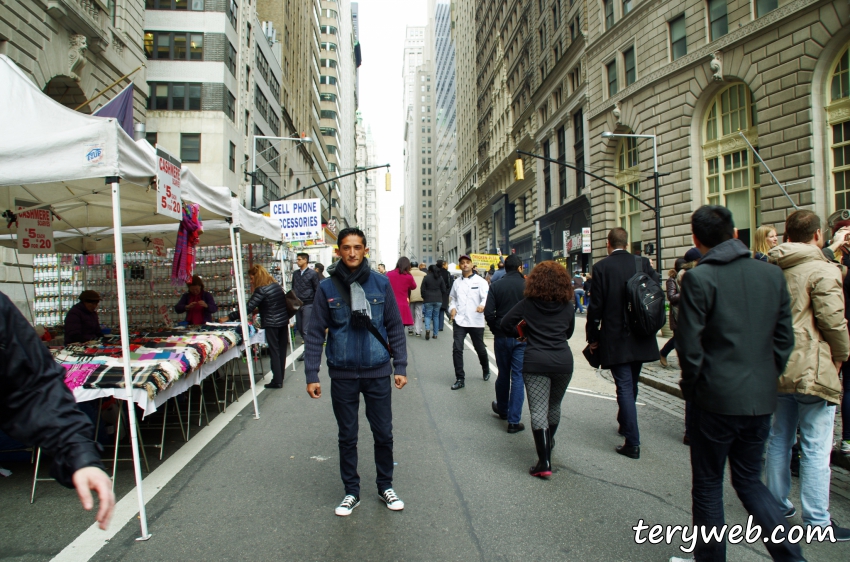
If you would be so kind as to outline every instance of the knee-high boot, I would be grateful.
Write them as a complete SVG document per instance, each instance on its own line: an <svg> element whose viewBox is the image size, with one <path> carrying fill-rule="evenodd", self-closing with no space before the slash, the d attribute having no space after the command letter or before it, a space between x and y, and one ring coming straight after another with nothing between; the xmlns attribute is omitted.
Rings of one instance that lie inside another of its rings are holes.
<svg viewBox="0 0 850 562"><path fill-rule="evenodd" d="M536 466L530 468L529 472L532 476L543 477L552 476L550 457L551 453L549 433L549 429L535 429L532 431L538 456L538 462Z"/></svg>
<svg viewBox="0 0 850 562"><path fill-rule="evenodd" d="M550 451L554 449L555 446L554 437L558 427L558 424L550 424L548 429L549 433Z"/></svg>

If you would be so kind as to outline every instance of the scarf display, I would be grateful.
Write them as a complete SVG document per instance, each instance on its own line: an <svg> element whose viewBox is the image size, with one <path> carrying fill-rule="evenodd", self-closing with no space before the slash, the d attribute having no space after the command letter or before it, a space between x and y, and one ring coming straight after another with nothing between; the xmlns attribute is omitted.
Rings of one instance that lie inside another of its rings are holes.
<svg viewBox="0 0 850 562"><path fill-rule="evenodd" d="M328 268L328 272L339 279L350 290L350 294L352 315L352 324L355 328L368 329L372 317L371 308L361 284L366 282L371 274L371 270L369 266L368 259L364 258L359 267L355 271L350 271L340 260Z"/></svg>
<svg viewBox="0 0 850 562"><path fill-rule="evenodd" d="M203 232L203 228L200 213L200 208L198 204L188 203L183 205L183 218L178 228L178 233L174 253L171 280L173 285L187 284L191 281L194 270L196 250L200 236Z"/></svg>

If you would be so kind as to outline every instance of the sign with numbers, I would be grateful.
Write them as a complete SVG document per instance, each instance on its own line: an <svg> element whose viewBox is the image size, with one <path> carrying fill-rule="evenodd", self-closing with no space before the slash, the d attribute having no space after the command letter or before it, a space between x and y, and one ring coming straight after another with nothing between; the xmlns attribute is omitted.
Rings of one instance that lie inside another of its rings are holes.
<svg viewBox="0 0 850 562"><path fill-rule="evenodd" d="M17 251L22 254L55 253L51 211L48 206L23 212L22 210L37 205L37 203L23 200L15 200L17 219Z"/></svg>
<svg viewBox="0 0 850 562"><path fill-rule="evenodd" d="M582 229L582 253L591 253L592 249L591 248L591 230L588 226Z"/></svg>
<svg viewBox="0 0 850 562"><path fill-rule="evenodd" d="M168 216L178 220L182 220L182 200L180 186L181 161L162 148L157 145L156 150L157 196L156 213Z"/></svg>
<svg viewBox="0 0 850 562"><path fill-rule="evenodd" d="M162 238L153 238L152 241L154 252L155 257L166 257L166 254L164 242Z"/></svg>

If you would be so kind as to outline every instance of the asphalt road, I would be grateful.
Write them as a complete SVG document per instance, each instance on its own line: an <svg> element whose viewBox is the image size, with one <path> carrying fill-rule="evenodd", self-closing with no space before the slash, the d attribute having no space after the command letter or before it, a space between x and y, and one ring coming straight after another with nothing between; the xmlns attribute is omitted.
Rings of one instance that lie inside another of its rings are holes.
<svg viewBox="0 0 850 562"><path fill-rule="evenodd" d="M682 420L650 405L638 407L643 446L641 460L628 459L613 452L622 439L616 433L616 402L609 399L614 387L594 374L577 354L577 370L572 386L593 391L566 394L553 460L557 471L546 481L528 476L527 469L536 459L530 428L513 436L490 410L495 377L484 383L473 351L465 351L467 387L454 392L449 389L454 379L451 363L451 332L447 329L436 342L408 336L409 384L393 394L396 473L394 488L407 505L402 513L389 511L377 497L369 426L361 409L360 473L362 482L361 506L345 519L332 513L345 493L339 477L336 431L325 370L321 374L325 396L315 401L306 395L302 363L297 372L287 371L284 389L260 394L261 420L254 420L247 410L227 426L147 504L151 540L137 543L138 521L129 521L93 560L479 560L665 560L681 553L675 544L635 544L633 526L642 519L651 525L685 525L690 523L690 467L687 447L681 444ZM808 560L848 560L850 543L804 545ZM729 545L729 561L768 560L763 545ZM746 514L727 480L725 495L727 524L746 523ZM0 548L0 559L49 559L48 552L26 554L28 545L15 544L13 549ZM833 516L850 524L850 501L833 497ZM48 523L32 535L51 531ZM528 424L527 405L522 420ZM24 513L28 505L14 508Z"/></svg>

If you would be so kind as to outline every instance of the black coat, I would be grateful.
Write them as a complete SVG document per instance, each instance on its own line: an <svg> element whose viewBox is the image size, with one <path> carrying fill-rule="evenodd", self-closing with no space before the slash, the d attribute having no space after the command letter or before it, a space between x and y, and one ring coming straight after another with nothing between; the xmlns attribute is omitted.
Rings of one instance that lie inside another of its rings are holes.
<svg viewBox="0 0 850 562"><path fill-rule="evenodd" d="M500 326L502 320L509 311L524 298L525 280L518 271L513 271L501 277L498 283L494 283L490 286L484 312L485 319L494 337L512 337L514 333L506 333Z"/></svg>
<svg viewBox="0 0 850 562"><path fill-rule="evenodd" d="M66 315L64 325L64 340L65 344L85 342L101 338L103 334L100 326L98 314L87 309L84 302L80 301L71 308Z"/></svg>
<svg viewBox="0 0 850 562"><path fill-rule="evenodd" d="M271 284L260 287L255 290L247 304L246 309L248 314L251 314L255 309L259 309L261 320L261 324L263 328L272 327L283 327L288 325L289 315L286 305L285 294L281 286L277 283L271 283ZM239 318L239 311L229 313L228 318L232 321Z"/></svg>
<svg viewBox="0 0 850 562"><path fill-rule="evenodd" d="M562 303L525 298L510 310L501 321L501 329L510 336L517 336L516 326L521 320L525 320L527 325L524 332L527 337L527 344L524 354L523 373L573 373L573 357L567 340L572 336L575 324L575 309L573 303ZM507 276L498 282L503 283Z"/></svg>
<svg viewBox="0 0 850 562"><path fill-rule="evenodd" d="M442 303L444 299L448 297L449 292L442 277L430 273L421 281L420 291L424 303L437 302Z"/></svg>
<svg viewBox="0 0 850 562"><path fill-rule="evenodd" d="M794 348L794 336L787 283L779 267L751 258L748 249L738 240L729 240L710 250L700 261L699 265L684 274L681 287L676 343L682 374L680 384L685 398L705 410L724 415L766 415L775 412L777 396L777 382Z"/></svg>
<svg viewBox="0 0 850 562"><path fill-rule="evenodd" d="M293 272L292 277L292 289L297 297L305 304L312 304L321 279L317 271L308 267L302 272L300 269Z"/></svg>
<svg viewBox="0 0 850 562"><path fill-rule="evenodd" d="M627 328L626 305L626 283L636 273L635 256L623 250L618 250L602 260L594 264L591 282L591 296L587 314L586 334L588 343L599 342L599 347L595 353L599 353L602 367L607 368L613 365L635 362L649 362L658 360L660 356L655 335L641 336L633 333ZM644 272L660 284L660 279L647 258L641 257Z"/></svg>
<svg viewBox="0 0 850 562"><path fill-rule="evenodd" d="M447 292L443 299L443 303L442 310L448 310L449 304L449 296L453 285L454 279L451 273L450 273L445 269L440 269L440 274L446 285Z"/></svg>
<svg viewBox="0 0 850 562"><path fill-rule="evenodd" d="M0 293L0 428L13 438L28 445L41 446L53 459L50 474L64 486L73 488L72 475L76 470L89 466L103 468L97 446L93 440L94 428L88 416L78 409L72 393L64 383L65 369L57 363L26 320L5 294Z"/></svg>

